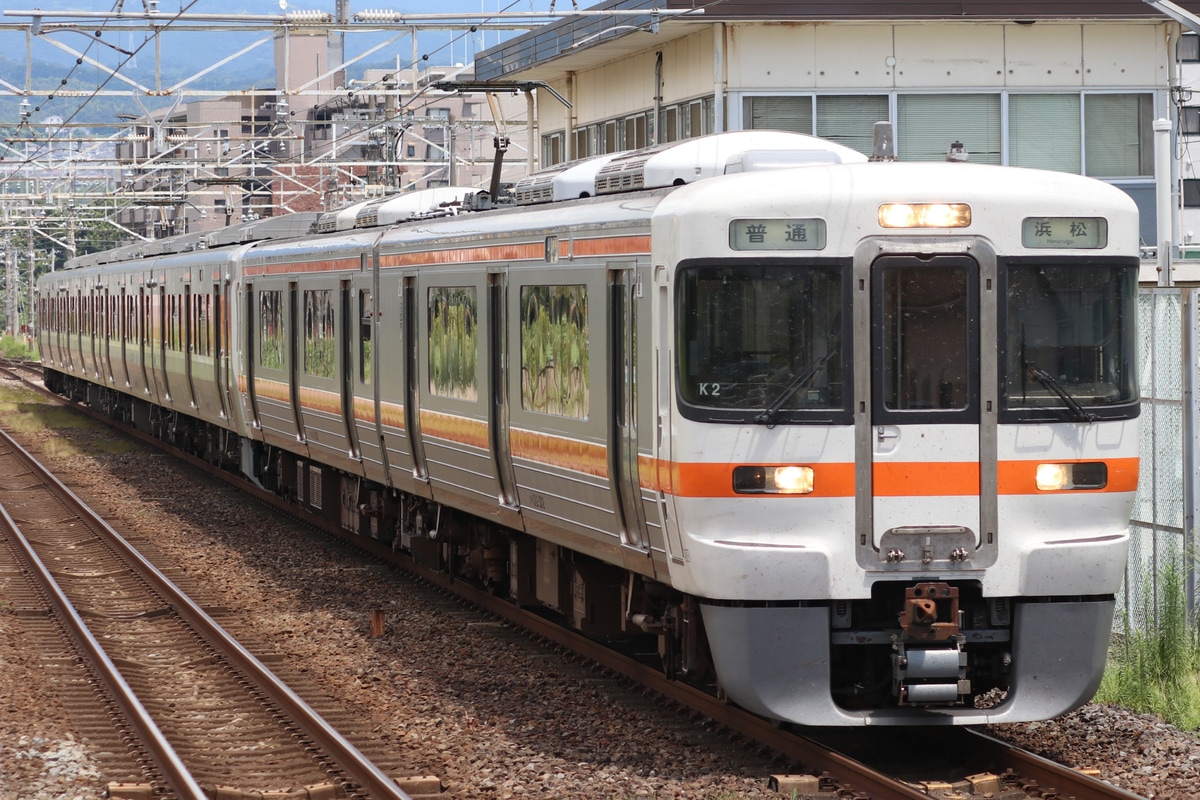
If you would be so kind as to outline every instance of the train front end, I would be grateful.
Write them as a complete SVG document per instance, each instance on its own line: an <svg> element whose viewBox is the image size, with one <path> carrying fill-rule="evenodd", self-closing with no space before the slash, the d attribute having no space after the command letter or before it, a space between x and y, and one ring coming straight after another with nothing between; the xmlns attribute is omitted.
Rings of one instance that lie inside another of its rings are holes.
<svg viewBox="0 0 1200 800"><path fill-rule="evenodd" d="M1136 369L1137 211L1129 197L1107 184L1076 176L969 164L869 163L732 175L680 188L662 203L653 221L659 453L664 522L672 585L698 597L720 685L733 701L769 717L811 725L992 723L1051 718L1087 702L1099 684L1126 558L1129 514L1137 480L1139 395Z"/></svg>

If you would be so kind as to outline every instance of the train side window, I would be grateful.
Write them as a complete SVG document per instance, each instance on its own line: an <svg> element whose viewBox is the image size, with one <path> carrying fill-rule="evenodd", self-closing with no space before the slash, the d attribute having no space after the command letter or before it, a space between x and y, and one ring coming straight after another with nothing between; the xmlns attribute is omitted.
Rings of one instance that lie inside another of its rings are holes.
<svg viewBox="0 0 1200 800"><path fill-rule="evenodd" d="M561 285L557 286L522 286L521 291L520 345L521 349L521 406L527 410L584 420L588 417L590 400L588 304L587 287L583 285Z"/></svg>
<svg viewBox="0 0 1200 800"><path fill-rule="evenodd" d="M259 329L260 333L259 364L265 368L283 369L286 337L285 320L283 313L282 294L280 290L268 290L259 292Z"/></svg>
<svg viewBox="0 0 1200 800"><path fill-rule="evenodd" d="M304 370L306 374L317 377L334 378L336 369L336 332L334 316L333 294L331 290L304 290L304 334L305 338L304 361Z"/></svg>
<svg viewBox="0 0 1200 800"><path fill-rule="evenodd" d="M138 312L137 297L128 293L125 297L125 341L129 344L136 344L138 340Z"/></svg>
<svg viewBox="0 0 1200 800"><path fill-rule="evenodd" d="M429 382L429 391L434 394L473 402L478 399L477 377L478 361L478 311L475 287L433 287L428 290Z"/></svg>
<svg viewBox="0 0 1200 800"><path fill-rule="evenodd" d="M370 291L362 290L359 295L359 376L361 383L370 385L372 379L372 334L374 313L373 308L373 299Z"/></svg>
<svg viewBox="0 0 1200 800"><path fill-rule="evenodd" d="M194 327L193 338L193 347L196 354L202 356L211 355L210 324L211 311L210 306L210 297L205 294L192 295L194 310L192 317Z"/></svg>

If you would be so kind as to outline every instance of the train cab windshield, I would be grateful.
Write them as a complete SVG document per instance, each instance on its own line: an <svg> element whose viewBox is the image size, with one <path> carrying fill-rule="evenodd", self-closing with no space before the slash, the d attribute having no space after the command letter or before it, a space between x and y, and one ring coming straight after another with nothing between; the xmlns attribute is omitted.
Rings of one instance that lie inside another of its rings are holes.
<svg viewBox="0 0 1200 800"><path fill-rule="evenodd" d="M1137 288L1137 266L1127 264L1105 265L1013 261L1003 273L1005 282L1001 363L1004 374L1001 383L1004 392L1002 420L1009 422L1061 420L1084 422L1096 419L1132 418L1138 414L1134 311Z"/></svg>
<svg viewBox="0 0 1200 800"><path fill-rule="evenodd" d="M680 270L676 299L680 406L682 414L696 420L749 422L769 425L791 422L845 423L849 421L849 391L844 360L848 335L845 310L845 264L827 263L764 262L758 261L690 266Z"/></svg>

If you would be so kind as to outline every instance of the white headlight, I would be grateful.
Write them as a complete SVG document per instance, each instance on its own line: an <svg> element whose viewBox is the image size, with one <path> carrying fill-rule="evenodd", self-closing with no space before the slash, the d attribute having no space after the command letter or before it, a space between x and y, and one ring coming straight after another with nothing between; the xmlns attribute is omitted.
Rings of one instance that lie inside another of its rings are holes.
<svg viewBox="0 0 1200 800"><path fill-rule="evenodd" d="M1038 489L1044 491L1055 491L1067 488L1070 484L1070 477L1067 465L1048 463L1038 465L1036 473L1036 484Z"/></svg>

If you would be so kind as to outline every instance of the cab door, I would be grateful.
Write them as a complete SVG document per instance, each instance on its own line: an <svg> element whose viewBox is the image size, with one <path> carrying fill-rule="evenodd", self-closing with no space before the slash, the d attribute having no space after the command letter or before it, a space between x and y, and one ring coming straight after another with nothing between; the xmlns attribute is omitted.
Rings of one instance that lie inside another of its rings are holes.
<svg viewBox="0 0 1200 800"><path fill-rule="evenodd" d="M985 515L981 514L984 478L980 463L989 459L981 449L980 265L973 257L965 254L884 255L873 260L869 267L870 371L869 390L869 445L860 440L860 455L869 447L869 476L860 472L860 510L870 518L868 523L860 517L860 557L889 569L941 569L965 566L979 548ZM869 508L864 501L863 481L869 483ZM994 441L994 425L988 436Z"/></svg>

